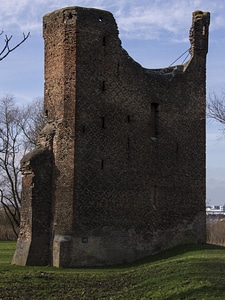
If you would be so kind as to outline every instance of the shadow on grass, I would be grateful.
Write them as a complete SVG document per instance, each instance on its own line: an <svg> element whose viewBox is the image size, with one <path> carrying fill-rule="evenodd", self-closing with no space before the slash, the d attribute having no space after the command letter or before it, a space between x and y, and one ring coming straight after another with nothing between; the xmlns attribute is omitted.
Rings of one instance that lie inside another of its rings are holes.
<svg viewBox="0 0 225 300"><path fill-rule="evenodd" d="M147 257L136 260L137 261L122 264L112 265L102 267L88 267L66 268L59 268L62 269L78 269L84 270L87 269L93 270L94 269L105 269L103 270L112 269L128 269L132 267L136 267L154 262L160 261L168 259L175 258L182 255L183 257L191 253L189 252L204 251L216 250L219 251L225 251L225 247L211 244L203 244L199 245L188 245L178 246ZM8 242L0 241L0 252L1 258L5 253L5 257L9 258L10 263L13 256L15 247L16 247L16 243L11 241L12 242ZM58 269L53 268L56 270Z"/></svg>
<svg viewBox="0 0 225 300"><path fill-rule="evenodd" d="M209 244L204 244L200 245L188 245L178 246L164 251L147 257L139 259L133 262L115 265L102 267L100 268L107 269L126 269L132 267L137 267L154 262L160 261L168 259L175 258L182 255L183 256L190 254L191 252L204 251L216 250L220 251L224 251L224 256L225 254L225 247Z"/></svg>

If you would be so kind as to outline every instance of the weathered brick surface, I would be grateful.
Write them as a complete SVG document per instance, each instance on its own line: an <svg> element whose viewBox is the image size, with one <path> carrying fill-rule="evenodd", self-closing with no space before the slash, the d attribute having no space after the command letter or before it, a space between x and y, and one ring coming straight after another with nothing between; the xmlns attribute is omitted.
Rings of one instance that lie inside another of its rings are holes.
<svg viewBox="0 0 225 300"><path fill-rule="evenodd" d="M46 148L42 147L38 147L22 159L21 164L22 171L24 175L22 183L23 188L22 193L21 224L17 244L17 248L13 260L13 264L26 265L47 265L51 256L50 253L51 238L52 202L51 204L52 196L52 151L50 151Z"/></svg>
<svg viewBox="0 0 225 300"><path fill-rule="evenodd" d="M184 65L157 70L149 70L142 67L130 57L121 45L116 24L113 17L109 12L78 7L69 7L44 16L45 64L45 109L49 124L55 129L51 148L41 141L42 147L53 153L53 165L51 171L50 213L47 208L43 217L50 216L49 262L56 266L100 265L130 261L180 244L205 242L205 89L206 57L208 46L209 13L195 12L190 33L191 59ZM24 206L30 201L30 208L33 212L32 198L27 191L26 174L24 180ZM35 241L37 235L33 233L31 240ZM43 166L40 174L35 176L43 177ZM29 230L24 229L24 234L29 234Z"/></svg>

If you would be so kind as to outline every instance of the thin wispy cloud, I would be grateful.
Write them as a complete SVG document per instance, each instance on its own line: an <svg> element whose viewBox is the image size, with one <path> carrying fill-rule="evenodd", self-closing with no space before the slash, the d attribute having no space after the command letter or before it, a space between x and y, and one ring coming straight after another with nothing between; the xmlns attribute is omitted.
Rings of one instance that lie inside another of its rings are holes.
<svg viewBox="0 0 225 300"><path fill-rule="evenodd" d="M129 38L152 39L163 37L164 33L171 34L174 41L186 41L187 31L191 24L192 12L196 10L210 11L212 14L212 30L223 27L225 27L223 12L225 8L225 3L220 3L220 9L219 11L217 3L210 1L197 0L191 1L184 0L178 1L174 0L170 1L142 1L135 5L129 7L128 11L120 10L119 14L116 15L120 30L122 34ZM214 15L215 10L218 12ZM218 11L222 12L219 15Z"/></svg>

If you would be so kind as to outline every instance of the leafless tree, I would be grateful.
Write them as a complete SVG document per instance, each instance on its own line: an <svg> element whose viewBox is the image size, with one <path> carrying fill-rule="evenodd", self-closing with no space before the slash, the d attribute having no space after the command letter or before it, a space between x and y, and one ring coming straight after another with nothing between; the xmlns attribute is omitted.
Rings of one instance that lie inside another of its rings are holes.
<svg viewBox="0 0 225 300"><path fill-rule="evenodd" d="M12 35L8 36L9 35L5 35L4 42L1 50L0 51L0 61L7 57L9 54L17 48L23 43L27 40L30 35L30 31L29 33L25 35L23 32L23 38L17 43L12 46L10 45L12 41ZM4 32L2 31L0 34L1 35L3 36Z"/></svg>
<svg viewBox="0 0 225 300"><path fill-rule="evenodd" d="M23 107L16 104L12 96L6 96L0 100L0 200L6 214L9 219L15 234L17 234L20 223L21 188L20 161L24 154L29 151L34 147L36 138L41 127L44 123L44 119L42 115L42 109L41 100L35 100L33 103Z"/></svg>
<svg viewBox="0 0 225 300"><path fill-rule="evenodd" d="M34 148L37 142L38 136L40 132L43 128L46 122L46 117L44 116L43 109L43 98L36 98L32 103L27 105L22 109L22 113L20 119L20 126L23 132L24 142L26 145L26 149L30 151L30 150Z"/></svg>
<svg viewBox="0 0 225 300"><path fill-rule="evenodd" d="M224 125L225 125L225 93L221 94L221 96L219 96L215 93L211 93L208 100L207 107L207 115L208 117L217 121Z"/></svg>

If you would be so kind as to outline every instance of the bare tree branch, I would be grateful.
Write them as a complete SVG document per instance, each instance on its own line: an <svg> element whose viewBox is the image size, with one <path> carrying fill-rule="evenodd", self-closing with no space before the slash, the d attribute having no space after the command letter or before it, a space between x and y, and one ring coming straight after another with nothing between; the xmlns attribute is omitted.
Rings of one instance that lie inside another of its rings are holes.
<svg viewBox="0 0 225 300"><path fill-rule="evenodd" d="M5 43L1 51L0 52L0 61L7 57L9 54L17 48L23 43L27 40L30 35L30 31L29 33L25 35L23 32L23 39L18 43L12 47L10 47L10 42L12 39L12 34L11 36L5 35ZM0 34L1 35L3 34L3 30Z"/></svg>
<svg viewBox="0 0 225 300"><path fill-rule="evenodd" d="M225 125L225 94L222 94L220 97L214 93L212 93L211 95L210 93L209 99L207 105L207 117L211 119L215 120L224 125Z"/></svg>
<svg viewBox="0 0 225 300"><path fill-rule="evenodd" d="M32 148L36 146L39 133L43 128L46 123L46 118L44 115L43 98L37 98L30 104L23 108L22 112L22 116L20 118L20 126L27 141L27 148L29 151L31 147Z"/></svg>

